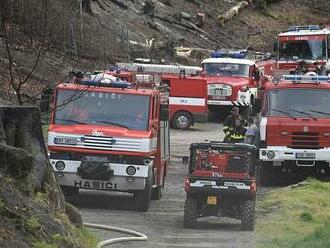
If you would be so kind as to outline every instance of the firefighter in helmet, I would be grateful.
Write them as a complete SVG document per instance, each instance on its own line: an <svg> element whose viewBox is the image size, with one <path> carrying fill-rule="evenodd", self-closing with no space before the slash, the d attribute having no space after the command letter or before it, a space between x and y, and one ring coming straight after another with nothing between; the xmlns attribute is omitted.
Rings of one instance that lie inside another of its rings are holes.
<svg viewBox="0 0 330 248"><path fill-rule="evenodd" d="M241 117L237 117L235 120L234 126L227 132L225 137L224 142L233 143L240 143L244 142L245 134L247 130L245 126L244 127L244 122L242 118Z"/></svg>
<svg viewBox="0 0 330 248"><path fill-rule="evenodd" d="M239 113L239 108L235 106L234 106L231 111L231 114L228 116L227 117L224 122L223 131L225 133L225 137L227 137L233 129L235 125L235 120L240 117L241 117Z"/></svg>

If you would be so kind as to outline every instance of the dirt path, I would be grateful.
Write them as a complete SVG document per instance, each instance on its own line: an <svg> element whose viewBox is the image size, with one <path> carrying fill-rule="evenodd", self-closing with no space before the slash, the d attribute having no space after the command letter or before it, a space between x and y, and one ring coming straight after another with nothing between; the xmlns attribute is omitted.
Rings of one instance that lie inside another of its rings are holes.
<svg viewBox="0 0 330 248"><path fill-rule="evenodd" d="M182 165L178 156L189 155L188 149L191 142L200 142L206 139L219 140L222 136L220 124L213 123L209 123L203 126L196 126L193 130L183 131L171 130L171 143L172 155L175 155L170 166L162 199L158 201L153 201L149 211L145 213L138 212L131 210L132 203L129 197L125 197L116 195L99 192L82 192L79 197L71 201L79 208L86 222L117 226L132 229L145 233L149 238L147 242L115 244L110 247L132 247L160 248L167 247L172 248L177 247L220 248L225 248L254 247L254 232L240 232L239 221L229 220L219 220L216 218L203 219L199 221L200 228L193 230L183 228L183 209L185 194L183 187L184 177L187 171L187 165ZM104 232L98 230L94 232L102 239L122 236L121 234Z"/></svg>

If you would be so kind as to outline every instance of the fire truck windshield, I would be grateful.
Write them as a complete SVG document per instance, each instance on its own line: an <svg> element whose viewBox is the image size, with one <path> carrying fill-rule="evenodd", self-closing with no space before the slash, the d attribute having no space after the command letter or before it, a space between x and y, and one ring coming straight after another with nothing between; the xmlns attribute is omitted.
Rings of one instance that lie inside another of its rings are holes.
<svg viewBox="0 0 330 248"><path fill-rule="evenodd" d="M328 100L330 96L330 90L324 89L276 89L269 92L267 96L267 116L279 116L302 117L323 118L328 117L329 114L327 112L330 108L330 101Z"/></svg>
<svg viewBox="0 0 330 248"><path fill-rule="evenodd" d="M326 44L325 40L288 40L286 41L280 41L279 54L279 59L282 60L308 59L310 60L325 59L326 57Z"/></svg>
<svg viewBox="0 0 330 248"><path fill-rule="evenodd" d="M248 77L249 75L249 65L245 64L227 63L204 63L204 70L207 76L229 76Z"/></svg>
<svg viewBox="0 0 330 248"><path fill-rule="evenodd" d="M105 125L122 127L134 130L148 130L148 121L150 101L150 97L148 96L119 93L110 93L90 91L72 90L58 90L57 97L54 124L71 125L78 124Z"/></svg>

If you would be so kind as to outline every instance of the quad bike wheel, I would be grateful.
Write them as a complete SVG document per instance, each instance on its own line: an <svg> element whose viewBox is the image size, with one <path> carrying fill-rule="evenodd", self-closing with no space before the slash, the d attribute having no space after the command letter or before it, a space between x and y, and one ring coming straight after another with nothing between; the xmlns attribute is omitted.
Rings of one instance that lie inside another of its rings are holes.
<svg viewBox="0 0 330 248"><path fill-rule="evenodd" d="M187 197L185 201L184 208L184 227L187 228L192 228L196 227L198 215L198 200L192 197Z"/></svg>
<svg viewBox="0 0 330 248"><path fill-rule="evenodd" d="M247 231L252 231L254 230L255 214L255 201L253 200L246 200L241 203L241 229Z"/></svg>

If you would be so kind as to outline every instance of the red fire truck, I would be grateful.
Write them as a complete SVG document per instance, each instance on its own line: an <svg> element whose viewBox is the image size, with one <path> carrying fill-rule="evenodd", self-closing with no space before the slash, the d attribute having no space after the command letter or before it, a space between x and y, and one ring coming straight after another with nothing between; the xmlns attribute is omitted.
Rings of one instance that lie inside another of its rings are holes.
<svg viewBox="0 0 330 248"><path fill-rule="evenodd" d="M280 33L274 45L274 49L276 53L276 59L269 60L258 63L259 69L263 71L263 74L273 76L278 70L290 72L287 74L300 74L313 71L318 75L322 71L323 74L330 74L330 68L329 58L330 54L330 31L329 27L321 29L319 26L313 25L307 26L290 26L287 32Z"/></svg>
<svg viewBox="0 0 330 248"><path fill-rule="evenodd" d="M133 83L143 85L152 86L160 84L166 84L169 88L169 104L170 120L173 127L179 129L187 129L195 123L202 123L206 122L208 117L207 96L207 88L206 79L197 75L201 73L202 68L194 66L183 66L169 65L149 64L127 63L117 63L118 67L123 70L119 72L109 72L113 75L121 77L121 78L126 77L127 80L133 79ZM125 76L128 73L134 76Z"/></svg>
<svg viewBox="0 0 330 248"><path fill-rule="evenodd" d="M249 109L253 108L255 100L257 97L257 87L259 78L259 74L255 60L249 59L244 59L248 55L246 50L241 51L233 52L228 52L218 51L212 54L212 58L205 59L202 63L203 67L203 75L207 81L208 95L207 103L210 111L215 112L221 110L226 111L230 110L234 105L244 109Z"/></svg>
<svg viewBox="0 0 330 248"><path fill-rule="evenodd" d="M261 171L260 180L262 184L269 185L273 183L275 179L281 179L285 172L291 177L301 178L306 176L318 174L325 175L330 173L329 167L330 163L330 103L329 99L330 93L330 77L326 76L311 76L287 75L278 80L265 83L262 87L260 130L260 150L259 154L261 162Z"/></svg>
<svg viewBox="0 0 330 248"><path fill-rule="evenodd" d="M165 180L166 171L169 159L168 95L158 88L148 89L132 88L129 83L120 81L100 81L91 75L79 79L75 78L74 83L63 83L58 85L55 90L54 108L48 134L48 148L50 152L50 161L59 183L66 194L76 194L81 189L128 192L132 193L138 210L147 211L150 203L150 199L160 199Z"/></svg>

